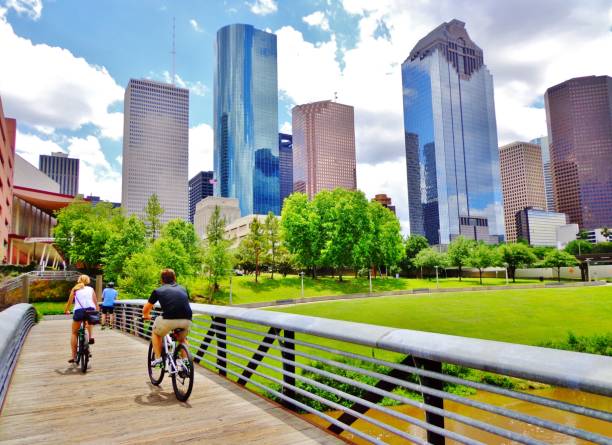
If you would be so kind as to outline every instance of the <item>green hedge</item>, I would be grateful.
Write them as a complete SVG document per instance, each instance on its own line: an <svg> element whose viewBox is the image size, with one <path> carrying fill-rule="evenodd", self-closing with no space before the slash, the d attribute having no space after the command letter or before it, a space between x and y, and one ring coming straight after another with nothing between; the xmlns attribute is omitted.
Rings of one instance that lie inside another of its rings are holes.
<svg viewBox="0 0 612 445"><path fill-rule="evenodd" d="M75 282L69 281L55 281L35 280L30 283L30 303L37 302L64 302L68 300L69 294Z"/></svg>

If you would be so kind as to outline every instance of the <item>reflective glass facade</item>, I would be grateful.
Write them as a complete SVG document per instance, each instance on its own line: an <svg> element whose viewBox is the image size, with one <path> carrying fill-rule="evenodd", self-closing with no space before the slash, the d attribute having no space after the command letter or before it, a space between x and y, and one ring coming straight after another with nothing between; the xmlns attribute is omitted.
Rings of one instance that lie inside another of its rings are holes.
<svg viewBox="0 0 612 445"><path fill-rule="evenodd" d="M279 133L279 165L280 169L279 171L280 193L280 207L282 208L284 199L293 192L293 152L292 135Z"/></svg>
<svg viewBox="0 0 612 445"><path fill-rule="evenodd" d="M255 29L252 25L234 24L222 28L217 32L215 53L214 90L214 169L216 173L215 196L238 198L242 215L280 213L279 184L277 51L276 35Z"/></svg>
<svg viewBox="0 0 612 445"><path fill-rule="evenodd" d="M500 177L492 77L483 62L482 50L471 41L462 22L453 20L441 25L418 42L408 58L402 65L402 74L410 230L412 234L423 234L431 244L447 244L459 234L492 243L504 236L503 210Z"/></svg>

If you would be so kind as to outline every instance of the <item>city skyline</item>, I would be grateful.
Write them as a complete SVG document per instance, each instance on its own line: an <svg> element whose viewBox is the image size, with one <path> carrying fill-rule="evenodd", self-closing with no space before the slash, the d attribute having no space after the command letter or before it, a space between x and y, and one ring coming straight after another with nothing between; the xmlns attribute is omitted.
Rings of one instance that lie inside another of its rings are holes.
<svg viewBox="0 0 612 445"><path fill-rule="evenodd" d="M142 26L155 26L163 31L150 43L112 23L110 15L93 7L86 10L97 19L75 27L74 32L61 36L53 31L58 20L84 15L83 6L75 2L39 2L41 7L19 13L0 0L0 56L20 55L15 64L23 79L43 104L58 105L48 117L29 107L28 92L21 81L5 73L0 74L0 88L8 115L18 118L17 150L31 163L38 164L32 158L58 149L83 160L80 191L116 201L120 174L120 142L115 123L121 121L121 89L130 77L152 77L171 80L163 72L170 71L171 17L177 16L177 74L192 93L194 116L190 123L191 149L191 173L212 168L212 69L211 56L215 29L228 23L245 22L277 34L279 45L279 100L279 130L289 121L288 109L293 104L333 98L334 91L338 91L339 100L355 106L358 187L371 197L382 191L393 197L405 229L407 214L401 121L399 65L419 38L440 23L456 17L467 23L471 34L487 54L487 64L495 76L495 95L500 145L515 140L528 140L547 134L542 96L546 88L575 76L611 73L611 61L597 56L610 47L606 2L568 3L552 9L544 4L521 3L510 10L483 3L478 15L467 14L461 1L442 10L413 5L391 4L373 6L335 2L325 5L305 3L295 7L297 17L291 16L287 2L276 2L276 11L253 13L250 4L234 2L205 11L195 7L174 8L161 1L150 7L136 1L125 3L125 16L143 13ZM130 53L139 54L127 63L97 49L94 41L111 32L109 46L118 38ZM74 81L76 91L83 95L70 101L55 100L64 92L58 79ZM36 82L36 74L46 72L38 64L48 59L54 62L45 82ZM69 73L62 79L60 67L70 67L82 80ZM93 27L95 39L78 31L85 26ZM317 72L306 68L317 60ZM588 46L588 51L571 50ZM573 52L571 61L563 55ZM69 49L59 55L58 48ZM78 110L91 110L80 115Z"/></svg>

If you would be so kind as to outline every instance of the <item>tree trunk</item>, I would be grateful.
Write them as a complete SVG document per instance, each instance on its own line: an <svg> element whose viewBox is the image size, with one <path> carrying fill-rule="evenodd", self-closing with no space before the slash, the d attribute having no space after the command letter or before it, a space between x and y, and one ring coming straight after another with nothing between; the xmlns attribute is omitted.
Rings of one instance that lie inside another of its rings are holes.
<svg viewBox="0 0 612 445"><path fill-rule="evenodd" d="M316 266L312 266L312 278L315 279L316 279Z"/></svg>
<svg viewBox="0 0 612 445"><path fill-rule="evenodd" d="M560 267L556 268L558 269L558 281L560 284Z"/></svg>
<svg viewBox="0 0 612 445"><path fill-rule="evenodd" d="M257 252L256 255L256 259L255 276L255 280L256 284L258 282L259 268L259 252Z"/></svg>
<svg viewBox="0 0 612 445"><path fill-rule="evenodd" d="M271 279L274 279L274 275L275 259L275 254L274 245L273 243L272 250L272 257L271 274Z"/></svg>
<svg viewBox="0 0 612 445"><path fill-rule="evenodd" d="M482 285L482 271L479 267L479 275L480 281L480 285Z"/></svg>
<svg viewBox="0 0 612 445"><path fill-rule="evenodd" d="M462 267L461 265L459 266L458 267L459 280L461 283L462 277Z"/></svg>
<svg viewBox="0 0 612 445"><path fill-rule="evenodd" d="M512 279L512 282L515 283L516 266L510 266L509 268Z"/></svg>

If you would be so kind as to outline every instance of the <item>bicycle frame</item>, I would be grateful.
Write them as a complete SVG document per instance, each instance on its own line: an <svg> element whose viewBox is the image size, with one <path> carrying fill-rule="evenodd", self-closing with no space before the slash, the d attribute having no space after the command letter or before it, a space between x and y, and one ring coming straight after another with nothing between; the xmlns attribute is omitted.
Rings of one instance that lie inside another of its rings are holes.
<svg viewBox="0 0 612 445"><path fill-rule="evenodd" d="M165 361L167 366L167 371L170 375L178 373L178 370L175 362L173 356L175 346L174 341L170 333L168 333L163 339L162 347L163 351L163 356L165 356Z"/></svg>

